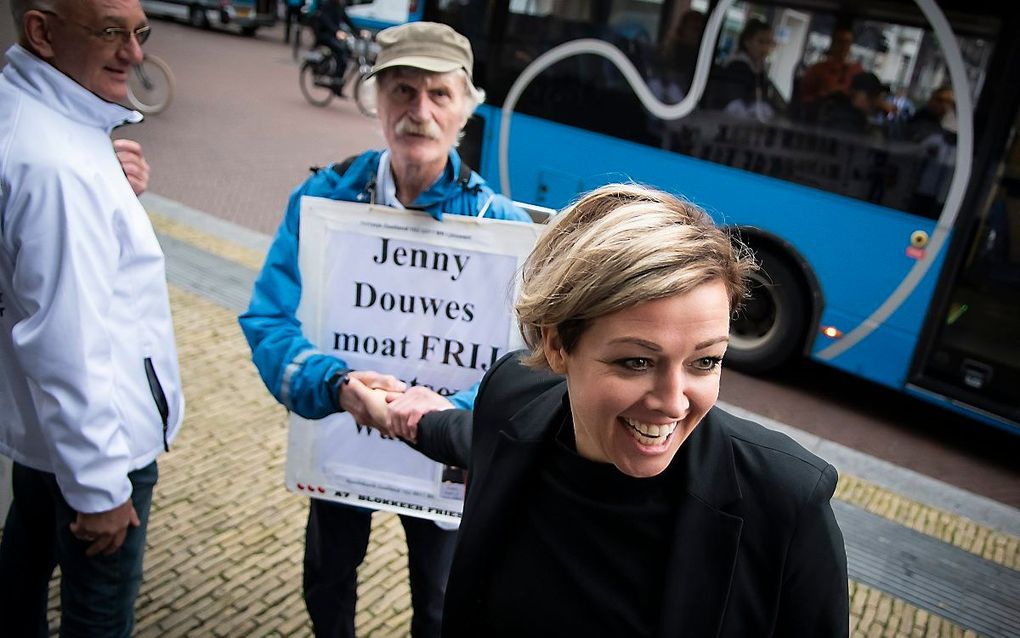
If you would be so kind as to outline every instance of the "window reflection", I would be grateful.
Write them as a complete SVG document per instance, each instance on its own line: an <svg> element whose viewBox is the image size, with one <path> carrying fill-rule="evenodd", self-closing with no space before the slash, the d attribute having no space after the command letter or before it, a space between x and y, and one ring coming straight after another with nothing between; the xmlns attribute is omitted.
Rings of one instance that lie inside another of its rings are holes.
<svg viewBox="0 0 1020 638"><path fill-rule="evenodd" d="M708 83L695 112L680 121L665 122L649 116L615 66L599 56L574 56L547 69L525 91L517 107L520 112L930 217L939 215L953 173L956 141L955 105L941 48L915 8L903 7L904 15L880 21L852 15L817 14L776 4L737 3L727 12L712 60ZM561 43L580 38L600 38L622 49L662 102L677 103L689 93L710 5L706 2L679 0L513 0L500 38L492 46L484 79L480 78L495 105L501 103L510 85L535 57ZM980 91L992 46L984 38L960 37L973 97Z"/></svg>

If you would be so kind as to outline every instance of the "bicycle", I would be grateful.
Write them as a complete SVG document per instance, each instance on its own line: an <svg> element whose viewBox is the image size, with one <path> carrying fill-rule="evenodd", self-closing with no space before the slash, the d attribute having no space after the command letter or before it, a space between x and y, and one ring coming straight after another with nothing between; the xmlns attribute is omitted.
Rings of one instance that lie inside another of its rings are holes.
<svg viewBox="0 0 1020 638"><path fill-rule="evenodd" d="M129 74L127 85L127 95L128 101L133 108L145 114L153 115L161 112L167 108L172 101L175 90L175 80L169 65L162 59L146 53L141 63L134 66Z"/></svg>
<svg viewBox="0 0 1020 638"><path fill-rule="evenodd" d="M302 93L309 103L321 107L327 106L335 96L342 94L344 87L351 85L351 93L361 113L369 117L374 117L375 110L367 92L363 90L364 80L371 69L378 51L378 47L370 31L364 30L356 37L350 34L344 41L348 49L346 67L341 75L336 68L336 58L328 47L321 46L306 52L300 69L299 80Z"/></svg>

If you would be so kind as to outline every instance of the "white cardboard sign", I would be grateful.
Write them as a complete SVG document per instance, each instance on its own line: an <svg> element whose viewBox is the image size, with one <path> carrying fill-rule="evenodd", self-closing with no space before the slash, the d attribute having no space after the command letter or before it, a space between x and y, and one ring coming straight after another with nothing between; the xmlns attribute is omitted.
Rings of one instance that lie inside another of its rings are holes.
<svg viewBox="0 0 1020 638"><path fill-rule="evenodd" d="M541 228L532 224L446 215L441 223L424 213L350 202L308 197L302 198L299 255L303 292L297 315L305 334L322 352L342 358L350 368L391 374L411 385L423 384L446 396L475 384L499 357L523 345L511 311L521 265L533 246ZM384 439L375 431L357 427L348 413L335 414L315 422L290 414L286 484L293 491L310 496L452 523L460 522L464 488L462 471L431 461L402 442Z"/></svg>

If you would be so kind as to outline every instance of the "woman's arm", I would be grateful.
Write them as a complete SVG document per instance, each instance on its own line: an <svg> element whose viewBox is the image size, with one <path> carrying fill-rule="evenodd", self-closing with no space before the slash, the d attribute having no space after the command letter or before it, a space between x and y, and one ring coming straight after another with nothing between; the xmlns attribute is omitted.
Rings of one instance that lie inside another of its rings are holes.
<svg viewBox="0 0 1020 638"><path fill-rule="evenodd" d="M472 414L471 410L451 409L431 412L423 416L418 425L418 438L413 447L431 459L449 465L469 469L472 438Z"/></svg>
<svg viewBox="0 0 1020 638"><path fill-rule="evenodd" d="M823 471L811 495L800 513L795 531L791 540L784 570L779 612L773 636L812 636L845 637L849 632L849 611L847 562L843 536L835 519L830 503L837 481L837 471L830 464Z"/></svg>

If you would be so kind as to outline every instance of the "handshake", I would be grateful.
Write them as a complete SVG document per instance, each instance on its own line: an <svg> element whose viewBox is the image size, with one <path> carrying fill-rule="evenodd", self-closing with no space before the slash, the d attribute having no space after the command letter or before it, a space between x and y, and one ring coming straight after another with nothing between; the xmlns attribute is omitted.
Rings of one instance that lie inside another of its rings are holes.
<svg viewBox="0 0 1020 638"><path fill-rule="evenodd" d="M349 374L339 393L339 404L343 410L351 414L356 423L377 429L381 434L401 439L412 443L416 442L418 424L424 414L435 411L450 409L455 407L449 400L425 386L413 386L408 388L405 383L392 376L370 371L356 371Z"/></svg>

